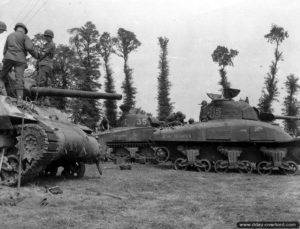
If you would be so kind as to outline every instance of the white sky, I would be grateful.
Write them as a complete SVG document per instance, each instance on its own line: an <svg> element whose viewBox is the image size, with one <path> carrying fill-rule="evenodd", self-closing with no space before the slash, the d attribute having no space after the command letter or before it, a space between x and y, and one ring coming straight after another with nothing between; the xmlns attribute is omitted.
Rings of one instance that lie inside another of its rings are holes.
<svg viewBox="0 0 300 229"><path fill-rule="evenodd" d="M217 93L220 86L217 84L220 78L217 65L212 61L211 54L219 44L239 51L239 55L234 60L234 67L228 67L228 76L233 88L242 89L239 97L244 98L249 95L251 105L256 105L263 86L263 82L272 59L274 47L265 41L264 35L268 33L273 22L283 27L288 31L290 36L280 47L284 56L284 62L280 62L278 75L281 94L279 103L276 103L275 108L276 113L281 113L282 99L285 95L283 84L287 75L292 73L300 77L300 67L298 63L300 59L300 31L299 27L300 11L300 1L296 0L225 0L98 0L0 0L0 19L8 24L8 33L0 35L0 44L1 50L7 34L12 31L15 23L21 21L27 24L30 37L47 29L52 29L55 33L55 43L68 43L69 36L67 29L81 26L88 21L93 21L100 33L109 32L114 36L118 28L122 27L135 33L142 44L137 52L131 54L129 63L134 70L134 86L138 89L137 100L137 106L156 115L157 103L157 84L159 47L157 43L157 36L165 36L170 39L169 46L170 82L172 82L171 93L171 98L175 105L175 110L182 110L188 118L192 117L198 120L199 108L198 104L204 99L209 100L205 93L209 92ZM113 57L112 62L117 92L121 93L120 85L124 77L121 58ZM102 75L101 80L102 83L104 73L101 68Z"/></svg>

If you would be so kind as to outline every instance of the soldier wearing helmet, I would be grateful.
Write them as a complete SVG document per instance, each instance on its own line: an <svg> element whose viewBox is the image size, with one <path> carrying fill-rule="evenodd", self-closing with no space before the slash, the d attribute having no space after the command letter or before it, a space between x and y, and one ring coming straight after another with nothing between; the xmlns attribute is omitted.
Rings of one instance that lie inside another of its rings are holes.
<svg viewBox="0 0 300 229"><path fill-rule="evenodd" d="M0 75L0 86L2 90L2 95L7 95L4 82L7 82L8 74L14 66L16 80L15 85L18 100L23 99L23 90L24 84L23 80L24 72L27 67L27 63L26 58L28 51L34 58L38 58L38 52L34 48L33 44L29 37L27 36L28 30L23 23L16 23L14 30L16 31L8 35L4 48L3 53L4 58L3 59L3 67L2 71Z"/></svg>
<svg viewBox="0 0 300 229"><path fill-rule="evenodd" d="M206 100L203 100L200 105L201 105L200 115L199 116L199 120L200 122L204 122L208 120L207 115L207 106L208 104Z"/></svg>
<svg viewBox="0 0 300 229"><path fill-rule="evenodd" d="M0 22L0 34L4 32L5 31L7 31L7 27L5 23L1 21Z"/></svg>
<svg viewBox="0 0 300 229"><path fill-rule="evenodd" d="M46 29L43 35L46 41L46 42L42 49L40 57L38 60L38 66L39 72L37 82L38 86L48 87L51 83L52 74L53 68L53 60L56 48L54 43L53 42L54 34L52 30Z"/></svg>
<svg viewBox="0 0 300 229"><path fill-rule="evenodd" d="M46 42L43 47L41 51L40 57L39 57L37 65L38 71L37 81L37 85L41 87L46 87L51 86L52 82L53 60L56 48L54 43L53 42L54 34L52 30L48 29L44 31L44 38ZM40 100L45 104L43 105L50 105L49 97L45 97Z"/></svg>

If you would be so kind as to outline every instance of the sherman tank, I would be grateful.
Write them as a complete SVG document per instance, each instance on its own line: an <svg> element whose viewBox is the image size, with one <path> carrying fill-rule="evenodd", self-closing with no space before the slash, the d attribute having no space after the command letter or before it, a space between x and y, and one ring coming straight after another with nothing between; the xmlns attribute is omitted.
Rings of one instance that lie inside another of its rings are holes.
<svg viewBox="0 0 300 229"><path fill-rule="evenodd" d="M68 177L83 177L85 170L85 163L95 163L101 174L101 169L99 165L101 154L98 141L92 135L92 130L85 126L72 123L67 114L55 108L36 105L34 101L17 101L14 97L0 95L0 124L0 167L1 183L7 185L14 185L17 183L19 160L21 154L21 184L26 182L42 173L46 175L55 175L59 166L63 167L63 174ZM74 97L82 98L103 99L121 99L121 95L117 94L89 92L88 91L68 90L50 88L36 87L33 80L25 79L25 91L26 97L49 96Z"/></svg>
<svg viewBox="0 0 300 229"><path fill-rule="evenodd" d="M153 134L156 128L163 124L158 121L158 120L150 116L143 112L138 109L133 108L128 112L123 114L120 120L120 127L110 129L102 132L97 135L99 143L102 145L106 145L110 151L110 158L114 160L120 159L124 161L128 161L130 159L136 159L137 161L144 162L148 161L157 162L162 162L167 160L165 154L161 155L159 153L156 149L155 145L153 142Z"/></svg>
<svg viewBox="0 0 300 229"><path fill-rule="evenodd" d="M292 137L273 121L277 119L300 119L297 117L281 116L277 116L270 113L262 113L244 101L236 101L232 99L238 95L240 91L236 89L228 89L223 91L223 95L207 94L213 100L201 109L201 122L187 125L168 127L156 129L151 139L157 150L169 157L169 160L173 161L175 169L185 169L190 166L194 166L197 170L206 172L213 169L217 172L223 173L231 169L235 169L245 173L250 173L255 169L261 174L269 174L275 170L279 170L286 174L295 174L298 169L298 165L300 162L300 139Z"/></svg>

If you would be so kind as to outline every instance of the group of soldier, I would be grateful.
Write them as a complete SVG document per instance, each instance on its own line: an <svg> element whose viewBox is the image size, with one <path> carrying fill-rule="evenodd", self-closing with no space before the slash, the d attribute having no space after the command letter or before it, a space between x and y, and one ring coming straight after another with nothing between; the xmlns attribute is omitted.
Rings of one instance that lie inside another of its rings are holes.
<svg viewBox="0 0 300 229"><path fill-rule="evenodd" d="M17 23L14 28L14 32L10 33L7 38L4 46L3 53L3 65L2 70L0 74L0 94L7 95L6 89L9 76L9 72L14 71L15 73L15 79L14 86L16 90L16 96L19 102L23 100L24 86L24 73L26 68L28 67L26 57L29 52L37 61L38 72L37 77L37 85L42 87L49 86L52 76L53 64L53 60L55 52L55 45L53 42L54 34L52 30L46 29L43 35L45 40L45 44L40 51L38 51L31 40L27 35L28 31L27 27L22 23ZM0 34L7 31L7 27L4 22L0 21Z"/></svg>

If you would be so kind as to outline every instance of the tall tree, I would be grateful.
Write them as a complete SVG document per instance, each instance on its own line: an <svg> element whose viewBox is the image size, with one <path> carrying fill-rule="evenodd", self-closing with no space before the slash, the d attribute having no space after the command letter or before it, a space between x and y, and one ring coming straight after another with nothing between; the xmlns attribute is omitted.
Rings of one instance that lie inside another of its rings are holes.
<svg viewBox="0 0 300 229"><path fill-rule="evenodd" d="M300 86L298 82L300 78L295 77L292 73L287 78L285 85L287 93L287 95L284 99L284 104L283 102L284 108L281 110L283 111L283 115L291 116L295 116L299 115L299 103L297 99L297 95L299 91ZM290 132L295 133L297 129L297 121L295 120L285 120L284 124L286 132Z"/></svg>
<svg viewBox="0 0 300 229"><path fill-rule="evenodd" d="M277 86L278 80L276 77L278 71L278 67L277 66L279 61L283 61L282 51L281 53L279 50L279 45L289 36L287 31L283 30L285 29L276 25L272 25L270 32L264 36L267 40L267 42L272 43L270 44L275 44L274 59L271 64L270 67L270 71L265 78L264 87L262 90L262 96L260 97L258 106L261 111L264 112L272 112L273 110L272 105L273 101L277 101L277 98L279 94L278 88Z"/></svg>
<svg viewBox="0 0 300 229"><path fill-rule="evenodd" d="M123 58L124 62L124 70L125 78L122 84L122 87L124 95L123 104L121 105L123 112L127 112L131 109L130 108L134 107L136 102L135 100L135 96L137 92L136 88L133 85L133 79L132 75L133 69L131 69L128 65L128 61L129 55L131 52L136 50L141 44L141 42L137 39L135 34L122 28L119 28L118 31L116 42L117 55L118 55Z"/></svg>
<svg viewBox="0 0 300 229"><path fill-rule="evenodd" d="M227 73L225 69L228 66L232 66L234 65L233 62L234 57L238 55L239 52L236 50L230 49L229 51L226 47L222 46L217 46L217 47L212 54L212 58L214 62L218 63L219 67L220 67L219 71L221 78L220 82L219 83L222 87L223 89L230 88L230 83L227 78Z"/></svg>
<svg viewBox="0 0 300 229"><path fill-rule="evenodd" d="M74 79L76 80L77 89L88 91L97 91L101 86L98 82L100 75L99 68L100 64L98 44L99 38L99 33L96 27L93 23L89 21L84 26L70 29L69 32L71 34L70 41L71 45L74 50L77 62L72 70ZM100 112L99 103L97 100L89 99L75 99L72 104L73 112L73 121L77 123L82 123L92 128L95 127L100 118Z"/></svg>
<svg viewBox="0 0 300 229"><path fill-rule="evenodd" d="M70 46L61 44L57 46L56 50L56 54L54 58L52 83L52 87L64 89L72 89L76 88L72 70L73 70L73 64L77 62L76 61L74 57L74 50L71 49ZM50 99L51 105L56 107L59 109L63 110L67 110L68 108L68 99L63 97L55 97L52 99Z"/></svg>
<svg viewBox="0 0 300 229"><path fill-rule="evenodd" d="M115 93L115 88L113 76L113 72L110 66L110 57L112 53L115 53L115 40L111 37L109 33L105 32L101 35L99 42L99 52L102 58L103 58L105 71L105 92L110 93ZM105 114L111 126L113 126L113 127L117 125L117 105L115 100L105 100L104 104L105 110Z"/></svg>
<svg viewBox="0 0 300 229"><path fill-rule="evenodd" d="M158 39L158 43L160 47L159 67L158 86L158 119L162 121L165 121L167 117L171 114L173 110L173 106L171 102L169 89L170 91L171 84L168 78L169 74L169 66L167 57L168 53L168 45L169 39L165 37L159 37Z"/></svg>

